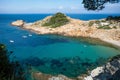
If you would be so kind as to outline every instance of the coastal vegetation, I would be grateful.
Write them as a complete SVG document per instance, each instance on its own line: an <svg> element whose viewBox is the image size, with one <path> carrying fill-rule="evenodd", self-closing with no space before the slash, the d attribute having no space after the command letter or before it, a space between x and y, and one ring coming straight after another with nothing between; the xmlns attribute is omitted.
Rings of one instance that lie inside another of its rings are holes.
<svg viewBox="0 0 120 80"><path fill-rule="evenodd" d="M114 44L120 46L119 42L120 38L119 35L120 37L120 23L116 21L109 20L103 19L95 20L85 21L69 18L71 17L68 17L61 13L56 13L56 14L52 16L48 16L42 20L39 20L35 22L31 23L27 23L25 22L23 26L18 26L20 27L28 30L32 30L32 31L37 33L40 34L57 34L65 36L76 37L80 37L80 36L84 37L88 37L97 38L103 41ZM14 26L16 26L17 23L13 25ZM120 18L116 19L119 21L118 19ZM108 39L110 38L111 40ZM65 19L65 23L64 21ZM101 29L103 30L100 30ZM110 33L112 34L109 34ZM102 36L103 35L105 36ZM116 42L113 42L114 41Z"/></svg>
<svg viewBox="0 0 120 80"><path fill-rule="evenodd" d="M45 26L49 26L53 28L54 28L64 25L68 22L70 21L66 18L68 17L62 13L58 12L60 13L57 13L50 18L50 20L49 20L42 25Z"/></svg>
<svg viewBox="0 0 120 80"><path fill-rule="evenodd" d="M120 28L120 16L114 16L116 17L112 16L109 16L105 19L97 20L89 21L88 26L91 26L89 27L94 26L99 29L115 29Z"/></svg>
<svg viewBox="0 0 120 80"><path fill-rule="evenodd" d="M105 19L110 21L111 20L118 21L119 23L120 19L120 16L109 16Z"/></svg>
<svg viewBox="0 0 120 80"><path fill-rule="evenodd" d="M99 26L98 29L113 29L108 26Z"/></svg>
<svg viewBox="0 0 120 80"><path fill-rule="evenodd" d="M87 24L91 27L94 23L94 21L91 21Z"/></svg>
<svg viewBox="0 0 120 80"><path fill-rule="evenodd" d="M19 63L20 62L18 62L14 60L10 60L10 56L13 52L12 51L8 52L4 44L0 44L0 80L25 80L25 76L24 78L23 73L24 73L22 68Z"/></svg>

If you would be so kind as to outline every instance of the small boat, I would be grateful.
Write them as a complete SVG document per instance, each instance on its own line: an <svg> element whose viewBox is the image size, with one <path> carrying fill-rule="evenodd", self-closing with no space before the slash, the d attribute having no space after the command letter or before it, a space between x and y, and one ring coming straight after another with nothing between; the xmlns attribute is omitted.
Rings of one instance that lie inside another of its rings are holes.
<svg viewBox="0 0 120 80"><path fill-rule="evenodd" d="M27 36L22 36L23 38L27 38Z"/></svg>
<svg viewBox="0 0 120 80"><path fill-rule="evenodd" d="M9 41L12 43L14 43L14 41L12 40Z"/></svg>
<svg viewBox="0 0 120 80"><path fill-rule="evenodd" d="M28 36L32 36L30 33Z"/></svg>

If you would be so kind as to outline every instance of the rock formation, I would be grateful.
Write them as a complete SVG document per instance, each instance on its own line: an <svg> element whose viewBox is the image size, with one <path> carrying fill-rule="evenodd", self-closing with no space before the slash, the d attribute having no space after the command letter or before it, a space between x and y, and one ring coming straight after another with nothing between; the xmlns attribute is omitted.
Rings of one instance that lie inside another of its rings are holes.
<svg viewBox="0 0 120 80"><path fill-rule="evenodd" d="M114 57L110 60L112 61L110 61L104 65L100 67L98 67L95 69L91 71L90 76L85 77L84 80L120 80L120 55Z"/></svg>
<svg viewBox="0 0 120 80"><path fill-rule="evenodd" d="M24 25L24 21L22 20L19 20L12 22L11 25L16 26L23 26Z"/></svg>
<svg viewBox="0 0 120 80"><path fill-rule="evenodd" d="M84 21L76 19L75 19L68 17L66 18L70 21L64 25L54 28L52 28L48 26L43 26L43 24L50 20L51 16L46 17L45 19L37 21L33 23L24 23L24 21L22 20L18 20L14 22L12 22L12 25L15 26L22 26L22 28L30 30L37 33L38 34L57 34L65 36L76 37L87 37L96 38L108 43L109 43L116 46L116 45L120 47L120 28L114 29L115 28L111 29L98 29L98 27L93 25L94 26L89 26L89 23L92 21Z"/></svg>
<svg viewBox="0 0 120 80"><path fill-rule="evenodd" d="M63 75L53 76L49 74L44 74L40 72L34 72L36 73L32 73L32 77L36 80L74 80L72 79L71 79Z"/></svg>

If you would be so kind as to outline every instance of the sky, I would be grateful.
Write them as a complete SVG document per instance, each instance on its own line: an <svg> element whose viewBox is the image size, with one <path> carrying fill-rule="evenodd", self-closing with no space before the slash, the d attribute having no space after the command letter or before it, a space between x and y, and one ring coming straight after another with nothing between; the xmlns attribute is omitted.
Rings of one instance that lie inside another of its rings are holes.
<svg viewBox="0 0 120 80"><path fill-rule="evenodd" d="M14 14L19 13L17 14L24 13L31 13L29 14L38 13L36 14L43 13L54 13L58 12L69 13L76 13L81 14L88 13L92 14L91 13L115 13L120 14L120 3L113 3L115 4L107 3L105 4L105 8L103 10L99 11L89 11L84 8L82 2L82 0L0 0L0 12L1 14L8 13L12 13Z"/></svg>

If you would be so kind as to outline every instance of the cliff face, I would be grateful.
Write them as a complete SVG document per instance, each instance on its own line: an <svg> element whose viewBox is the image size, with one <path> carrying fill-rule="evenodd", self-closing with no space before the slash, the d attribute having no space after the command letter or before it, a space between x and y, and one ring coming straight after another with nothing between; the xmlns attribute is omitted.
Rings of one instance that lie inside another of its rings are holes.
<svg viewBox="0 0 120 80"><path fill-rule="evenodd" d="M117 56L113 57L113 59L104 65L100 67L98 67L95 69L91 71L90 75L84 78L84 80L120 80L120 56L115 57Z"/></svg>

